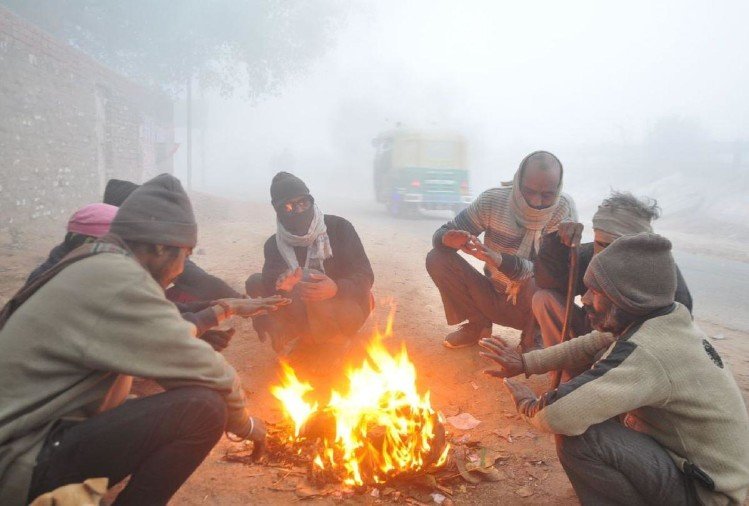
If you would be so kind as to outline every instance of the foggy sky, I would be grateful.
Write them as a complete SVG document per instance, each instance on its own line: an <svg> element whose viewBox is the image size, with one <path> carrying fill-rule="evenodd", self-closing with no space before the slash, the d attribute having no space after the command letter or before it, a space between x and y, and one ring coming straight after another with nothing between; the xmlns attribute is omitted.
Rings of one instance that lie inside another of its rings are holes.
<svg viewBox="0 0 749 506"><path fill-rule="evenodd" d="M636 145L643 142L659 117L681 117L698 124L708 138L725 142L749 138L749 67L747 63L749 3L740 1L586 2L371 1L355 3L345 27L337 33L335 45L299 79L286 85L276 96L266 97L253 104L239 98L228 100L210 98L206 134L206 189L237 189L236 181L246 181L242 194L264 196L278 161L308 178L349 173L354 181L370 182L372 156L371 137L399 121L409 127L458 131L468 135L473 187L487 187L509 177L524 154L536 148L556 151L570 170L587 162L576 159L580 146L615 144ZM200 188L199 147L195 145L196 186ZM175 164L180 175L184 161L184 149L180 149Z"/></svg>

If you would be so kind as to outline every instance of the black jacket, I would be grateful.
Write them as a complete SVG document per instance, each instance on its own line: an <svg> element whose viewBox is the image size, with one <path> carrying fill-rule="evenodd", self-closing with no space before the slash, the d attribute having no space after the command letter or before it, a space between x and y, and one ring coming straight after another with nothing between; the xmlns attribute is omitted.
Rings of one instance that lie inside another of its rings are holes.
<svg viewBox="0 0 749 506"><path fill-rule="evenodd" d="M324 261L325 274L335 281L338 286L337 298L347 298L355 300L368 314L370 301L370 293L374 280L374 276L371 266L360 239L352 224L344 218L332 215L323 215L333 253L332 257ZM275 234L266 241L264 248L264 256L265 260L262 272L262 279L266 293L276 293L275 284L279 276L289 269L277 247ZM305 264L307 249L299 246L295 250L300 266Z"/></svg>
<svg viewBox="0 0 749 506"><path fill-rule="evenodd" d="M538 256L534 261L534 271L535 283L538 288L554 290L566 296L567 285L569 254L569 248L562 243L559 234L555 232L544 236ZM575 295L582 295L586 290L583 281L584 274L593 256L593 243L583 243L578 250L578 262L579 270ZM675 296L675 300L685 306L692 313L693 303L691 295L684 279L677 265L676 267L677 284Z"/></svg>

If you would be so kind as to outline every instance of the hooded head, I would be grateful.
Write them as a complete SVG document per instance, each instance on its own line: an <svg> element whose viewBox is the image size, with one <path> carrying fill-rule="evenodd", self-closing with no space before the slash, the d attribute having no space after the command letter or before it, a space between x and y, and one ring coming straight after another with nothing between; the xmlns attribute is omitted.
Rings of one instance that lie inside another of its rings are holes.
<svg viewBox="0 0 749 506"><path fill-rule="evenodd" d="M632 235L644 232L653 232L651 222L659 217L660 210L656 201L651 199L639 199L630 193L613 191L611 196L604 200L592 218L595 237L594 250L597 254L618 238L623 236Z"/></svg>
<svg viewBox="0 0 749 506"><path fill-rule="evenodd" d="M597 328L596 322L601 323L604 319L604 307L616 307L623 314L633 318L642 317L673 304L676 290L676 269L669 240L656 234L646 232L635 235L621 237L592 259L584 275L584 282L588 290L582 300L591 317L591 321L598 330L613 331L622 329ZM602 302L596 304L596 299Z"/></svg>
<svg viewBox="0 0 749 506"><path fill-rule="evenodd" d="M271 197L271 202L277 214L277 218L287 231L294 235L302 236L307 234L315 214L314 201L306 184L299 178L287 172L279 172L273 178L270 189Z"/></svg>
<svg viewBox="0 0 749 506"><path fill-rule="evenodd" d="M141 185L125 200L119 209L110 227L110 232L117 235L127 242L140 262L163 287L167 286L182 273L185 261L197 243L197 225L190 201L179 180L168 174L162 174Z"/></svg>
<svg viewBox="0 0 749 506"><path fill-rule="evenodd" d="M108 233L112 221L118 210L116 206L100 203L93 203L85 206L76 211L71 217L68 222L67 227L68 232L96 238L102 237Z"/></svg>
<svg viewBox="0 0 749 506"><path fill-rule="evenodd" d="M118 207L122 205L122 204L129 195L140 186L130 181L115 179L110 179L106 185L103 199L103 203L112 205Z"/></svg>

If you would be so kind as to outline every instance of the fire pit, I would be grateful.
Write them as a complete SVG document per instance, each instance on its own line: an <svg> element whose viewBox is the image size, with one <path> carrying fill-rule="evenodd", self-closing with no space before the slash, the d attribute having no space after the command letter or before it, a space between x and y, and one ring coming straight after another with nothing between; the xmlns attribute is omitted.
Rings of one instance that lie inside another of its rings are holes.
<svg viewBox="0 0 749 506"><path fill-rule="evenodd" d="M279 426L275 430L286 450L310 462L309 473L313 482L339 482L345 485L358 486L380 484L440 468L446 462L450 446L446 441L444 427L437 412L431 407L429 392L419 393L416 386L417 371L403 344L399 352L391 354L383 344L383 339L392 334L392 315L384 333L376 331L366 351L366 357L359 366L350 368L347 373L347 384L343 391L331 390L327 404L321 406L305 399L315 389L310 383L300 380L292 367L283 363L281 384L271 388L271 392L279 400L290 423L286 428L286 435Z"/></svg>

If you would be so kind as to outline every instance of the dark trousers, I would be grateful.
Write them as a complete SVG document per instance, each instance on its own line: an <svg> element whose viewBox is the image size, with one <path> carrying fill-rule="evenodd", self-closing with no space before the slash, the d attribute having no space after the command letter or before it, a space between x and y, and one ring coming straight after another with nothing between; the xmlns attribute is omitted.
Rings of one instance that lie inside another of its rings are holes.
<svg viewBox="0 0 749 506"><path fill-rule="evenodd" d="M440 292L448 325L454 325L467 320L472 323L484 323L488 326L493 323L527 332L532 322L531 304L535 285L532 278L524 283L518 295L516 305L507 300L507 295L496 290L490 279L472 266L453 249L435 248L428 253L426 260L426 269Z"/></svg>
<svg viewBox="0 0 749 506"><path fill-rule="evenodd" d="M573 437L557 435L557 451L559 459L582 505L604 506L609 505L690 505L698 503L693 483L677 467L664 448L649 436L627 428L613 419L593 426L581 435Z"/></svg>
<svg viewBox="0 0 749 506"><path fill-rule="evenodd" d="M130 475L130 481L117 498L115 504L150 505L165 504L194 471L217 442L224 431L227 415L225 402L217 392L202 387L184 387L140 399L127 401L118 407L81 422L61 421L51 430L37 459L28 496L30 501L42 494L67 484L78 483L94 477L107 477L111 487Z"/></svg>
<svg viewBox="0 0 749 506"><path fill-rule="evenodd" d="M280 333L289 338L301 338L308 343L317 341L326 342L340 338L348 338L357 333L369 316L373 307L372 303L367 311L355 300L339 297L327 300L310 302L304 301L293 292L290 296L293 302L266 316L256 317L255 320L261 320L261 325L268 329L272 335ZM257 273L250 276L246 282L246 292L251 297L266 297L274 294L267 291L262 281L262 275Z"/></svg>

